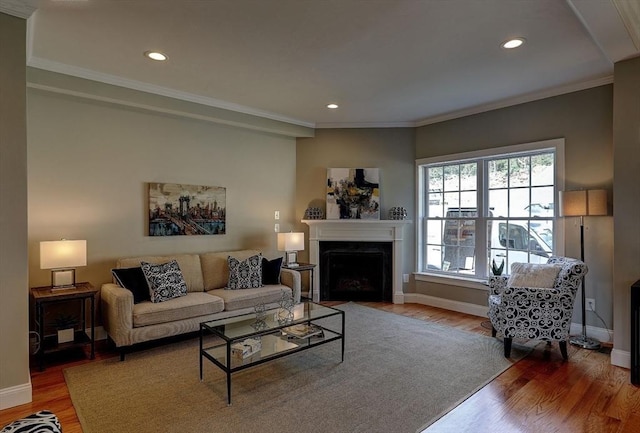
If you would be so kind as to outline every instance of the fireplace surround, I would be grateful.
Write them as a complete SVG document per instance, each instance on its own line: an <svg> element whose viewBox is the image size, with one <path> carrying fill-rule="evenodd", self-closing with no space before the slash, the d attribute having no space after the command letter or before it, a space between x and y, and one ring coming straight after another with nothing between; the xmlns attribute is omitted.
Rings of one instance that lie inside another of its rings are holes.
<svg viewBox="0 0 640 433"><path fill-rule="evenodd" d="M391 252L390 269L390 295L386 297L394 303L401 304L405 302L402 287L404 227L413 221L407 220L302 220L302 223L309 225L309 259L311 263L317 264L316 275L323 275L323 265L320 254L320 242L350 242L375 243L380 242L389 244ZM321 286L320 278L314 278L313 299L316 303L327 298Z"/></svg>

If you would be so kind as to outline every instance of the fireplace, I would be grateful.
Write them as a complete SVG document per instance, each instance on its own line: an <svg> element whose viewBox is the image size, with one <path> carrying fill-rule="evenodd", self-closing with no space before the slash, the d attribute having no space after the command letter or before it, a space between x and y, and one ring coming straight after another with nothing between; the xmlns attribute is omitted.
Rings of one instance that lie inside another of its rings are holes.
<svg viewBox="0 0 640 433"><path fill-rule="evenodd" d="M320 283L321 301L392 301L392 242L331 241L326 242L320 242L319 250L320 256Z"/></svg>
<svg viewBox="0 0 640 433"><path fill-rule="evenodd" d="M320 245L326 242L335 242L339 243L352 242L369 244L374 243L387 243L391 249L389 254L390 268L385 268L385 278L390 274L391 284L383 289L383 296L388 297L387 291L391 292L391 299L393 303L404 303L403 282L403 228L413 222L409 220L359 220L303 220L302 222L309 226L309 261L317 265L316 275L321 276L326 266L320 256ZM313 282L313 301L329 299L324 292L329 289L321 287L319 278L315 278ZM346 282L351 285L358 284L363 285L363 282Z"/></svg>

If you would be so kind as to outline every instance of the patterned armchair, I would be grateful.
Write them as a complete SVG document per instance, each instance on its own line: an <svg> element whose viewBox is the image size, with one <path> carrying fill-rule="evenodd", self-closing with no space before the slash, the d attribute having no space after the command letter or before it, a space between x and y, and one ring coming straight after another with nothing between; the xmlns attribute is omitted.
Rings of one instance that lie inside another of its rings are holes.
<svg viewBox="0 0 640 433"><path fill-rule="evenodd" d="M558 341L563 359L567 359L567 342L569 335L575 297L582 280L588 271L587 266L580 260L562 257L552 256L547 263L559 265L560 269L550 288L530 287L509 287L509 276L493 276L489 278L490 293L488 301L489 305L488 315L492 325L492 335L501 334L504 338L504 357L510 357L512 338L543 340L549 342Z"/></svg>

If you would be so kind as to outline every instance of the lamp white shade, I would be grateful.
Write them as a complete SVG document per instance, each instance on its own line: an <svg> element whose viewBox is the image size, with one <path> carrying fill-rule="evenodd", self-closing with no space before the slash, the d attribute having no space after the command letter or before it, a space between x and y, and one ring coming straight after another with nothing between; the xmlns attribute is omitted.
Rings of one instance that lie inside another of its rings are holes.
<svg viewBox="0 0 640 433"><path fill-rule="evenodd" d="M86 255L86 240L62 240L58 241L46 241L40 242L40 269L57 269L70 268L80 266L86 266L87 262Z"/></svg>
<svg viewBox="0 0 640 433"><path fill-rule="evenodd" d="M277 238L277 246L279 251L300 251L304 250L304 232L286 232L284 233L278 233Z"/></svg>
<svg viewBox="0 0 640 433"><path fill-rule="evenodd" d="M567 217L574 216L598 216L607 215L607 190L580 190L578 191L560 191L559 196L560 202L559 215Z"/></svg>

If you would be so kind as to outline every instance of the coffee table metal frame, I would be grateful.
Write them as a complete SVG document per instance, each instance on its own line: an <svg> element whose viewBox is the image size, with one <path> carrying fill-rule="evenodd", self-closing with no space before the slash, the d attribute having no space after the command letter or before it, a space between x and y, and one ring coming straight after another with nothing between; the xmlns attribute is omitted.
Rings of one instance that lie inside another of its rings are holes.
<svg viewBox="0 0 640 433"><path fill-rule="evenodd" d="M227 389L227 402L231 406L231 377L233 373L286 356L339 340L341 341L341 362L344 362L344 349L345 311L306 301L294 306L294 319L286 322L278 319L278 309L266 311L266 317L261 326L256 326L256 314L252 313L221 319L202 322L200 326L200 381L203 382L203 361L205 357L226 373ZM323 337L299 338L291 339L281 329L294 325L303 323L316 325L323 329ZM232 356L231 348L234 343L242 341L248 338L260 338L262 343L261 350L247 358L242 359ZM339 330L331 323L331 328L322 320L334 316L341 316L341 326ZM205 342L205 338L210 335L221 337L211 342Z"/></svg>

